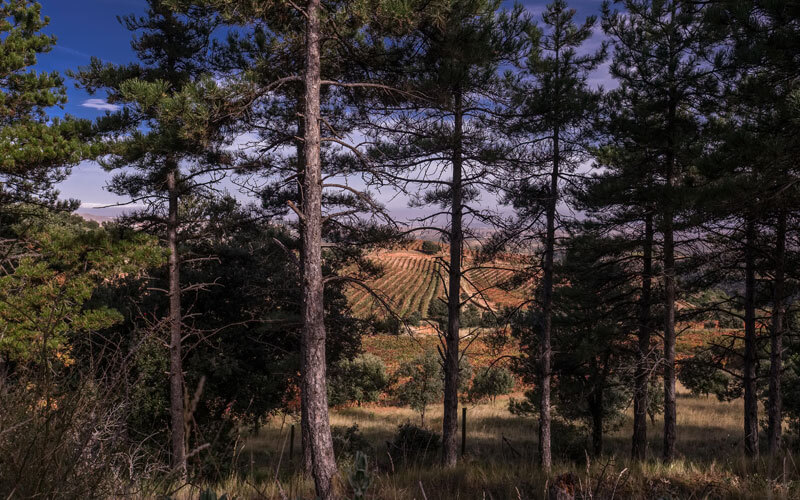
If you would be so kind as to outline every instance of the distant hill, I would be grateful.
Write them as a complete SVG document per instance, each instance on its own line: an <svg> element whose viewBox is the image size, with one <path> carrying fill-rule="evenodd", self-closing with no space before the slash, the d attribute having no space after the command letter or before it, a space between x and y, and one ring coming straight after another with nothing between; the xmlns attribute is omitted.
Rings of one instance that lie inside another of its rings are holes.
<svg viewBox="0 0 800 500"><path fill-rule="evenodd" d="M114 221L117 217L105 215L99 215L80 210L74 212L85 220L97 222L101 224L108 222Z"/></svg>
<svg viewBox="0 0 800 500"><path fill-rule="evenodd" d="M437 253L429 254L422 251L423 240L417 240L404 247L373 252L368 258L383 267L383 275L368 282L369 286L393 308L396 313L404 318L417 311L423 318L427 317L431 302L436 298L445 298L446 268L449 250L447 245L440 245ZM471 303L484 310L517 305L529 298L535 284L533 279L524 279L519 272L524 268L524 256L510 254L501 255L494 261L481 264L476 263L471 254L467 251L464 264L465 268L471 268L462 284L463 292L471 297ZM362 287L354 285L346 292L353 311L358 317L382 316L386 315L385 308L371 294Z"/></svg>

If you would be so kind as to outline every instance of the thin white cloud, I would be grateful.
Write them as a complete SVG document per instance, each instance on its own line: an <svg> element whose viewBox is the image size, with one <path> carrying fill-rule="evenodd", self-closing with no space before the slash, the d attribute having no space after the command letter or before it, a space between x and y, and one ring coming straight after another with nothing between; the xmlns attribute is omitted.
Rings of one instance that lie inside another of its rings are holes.
<svg viewBox="0 0 800 500"><path fill-rule="evenodd" d="M61 45L55 45L54 47L55 49L77 57L84 59L89 59L93 56L85 52L68 47Z"/></svg>
<svg viewBox="0 0 800 500"><path fill-rule="evenodd" d="M81 105L83 107L99 110L110 111L116 111L120 109L120 106L113 104L107 102L106 100L97 98L92 98L84 101Z"/></svg>

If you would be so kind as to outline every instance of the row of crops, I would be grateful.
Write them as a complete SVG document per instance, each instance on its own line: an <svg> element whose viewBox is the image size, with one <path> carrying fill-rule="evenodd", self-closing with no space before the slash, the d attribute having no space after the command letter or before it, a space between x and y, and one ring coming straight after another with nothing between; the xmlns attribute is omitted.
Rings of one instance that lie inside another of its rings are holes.
<svg viewBox="0 0 800 500"><path fill-rule="evenodd" d="M446 257L444 252L433 255L420 252L421 242L413 242L410 246L401 250L376 253L371 258L382 266L384 271L381 276L366 284L402 317L408 317L416 312L422 318L427 317L431 302L435 299L445 297L446 285ZM467 259L465 267L475 267L469 271L462 283L463 293L476 297L472 300L478 307L495 309L516 305L530 296L533 290L533 280L522 280L518 284L520 264L505 261L476 266ZM373 295L361 287L354 286L348 290L348 298L354 313L360 317L385 316L385 309Z"/></svg>

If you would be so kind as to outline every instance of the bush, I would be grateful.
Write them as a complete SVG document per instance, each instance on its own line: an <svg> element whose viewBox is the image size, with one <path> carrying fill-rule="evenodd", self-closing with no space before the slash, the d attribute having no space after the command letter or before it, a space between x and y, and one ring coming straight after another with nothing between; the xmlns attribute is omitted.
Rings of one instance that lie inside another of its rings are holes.
<svg viewBox="0 0 800 500"><path fill-rule="evenodd" d="M341 360L334 367L328 386L329 405L334 406L356 402L360 407L363 402L377 402L381 394L387 387L389 380L384 363L380 358L368 353L364 353L351 360Z"/></svg>
<svg viewBox="0 0 800 500"><path fill-rule="evenodd" d="M434 242L425 240L422 244L422 252L430 255L438 253L442 249L439 245Z"/></svg>
<svg viewBox="0 0 800 500"><path fill-rule="evenodd" d="M435 351L430 350L417 358L400 366L395 375L397 379L408 379L393 391L396 398L403 404L420 413L421 425L424 426L425 413L427 406L440 400L443 392L443 383L442 370L438 355Z"/></svg>
<svg viewBox="0 0 800 500"><path fill-rule="evenodd" d="M718 369L712 353L706 352L699 352L683 361L678 376L679 381L695 395L705 395L714 394L720 401L729 401L741 397L743 388L740 382L729 374Z"/></svg>
<svg viewBox="0 0 800 500"><path fill-rule="evenodd" d="M371 450L371 446L367 439L362 435L357 424L347 427L339 427L341 426L332 427L331 432L335 454L338 461L345 461L352 460L358 452L365 452Z"/></svg>
<svg viewBox="0 0 800 500"><path fill-rule="evenodd" d="M407 316L406 321L407 322L409 326L415 326L413 327L419 326L422 320L422 316L420 312L418 311L413 311Z"/></svg>
<svg viewBox="0 0 800 500"><path fill-rule="evenodd" d="M466 306L467 307L462 308L460 322L460 326L463 328L474 328L482 326L483 323L481 313L478 307L471 303Z"/></svg>
<svg viewBox="0 0 800 500"><path fill-rule="evenodd" d="M401 321L397 317L393 316L388 316L381 319L376 320L374 325L377 332L389 334L394 335L399 335L403 326Z"/></svg>
<svg viewBox="0 0 800 500"><path fill-rule="evenodd" d="M430 302L427 313L427 317L431 320L440 324L440 328L444 329L448 319L448 311L447 304L440 298L434 297Z"/></svg>
<svg viewBox="0 0 800 500"><path fill-rule="evenodd" d="M409 422L406 422L398 427L398 431L392 444L393 453L398 455L405 460L414 459L422 459L436 453L441 448L441 436L436 433L414 425Z"/></svg>
<svg viewBox="0 0 800 500"><path fill-rule="evenodd" d="M124 399L125 388L120 376L101 378L98 373L57 373L70 383L51 385L46 377L24 377L0 375L0 498L117 498L136 480L150 481L154 474L164 472L156 458L146 453L133 437L125 435L125 416L131 409ZM114 365L114 373L127 373L123 365Z"/></svg>
<svg viewBox="0 0 800 500"><path fill-rule="evenodd" d="M489 398L493 403L497 396L508 394L513 390L515 383L514 377L508 369L501 367L488 367L478 371L468 391L468 400L472 402L477 402Z"/></svg>
<svg viewBox="0 0 800 500"><path fill-rule="evenodd" d="M444 374L439 356L436 351L428 350L422 355L413 360L402 365L395 374L394 384L406 380L392 391L394 396L403 404L418 412L421 419L420 424L424 427L427 406L440 401L443 395L444 387ZM466 356L461 358L459 365L459 391L466 391L472 377L473 369Z"/></svg>
<svg viewBox="0 0 800 500"><path fill-rule="evenodd" d="M480 309L475 305L470 303L461 309L460 324L460 328L474 328L483 326L484 321ZM446 302L440 298L434 298L430 303L428 308L427 315L429 319L438 323L441 329L445 329L448 321L448 306Z"/></svg>

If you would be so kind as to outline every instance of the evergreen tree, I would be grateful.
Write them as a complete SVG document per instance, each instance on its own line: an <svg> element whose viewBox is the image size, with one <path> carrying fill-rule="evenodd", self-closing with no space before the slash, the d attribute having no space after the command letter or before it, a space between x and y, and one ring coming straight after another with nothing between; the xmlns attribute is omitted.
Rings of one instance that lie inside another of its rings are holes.
<svg viewBox="0 0 800 500"><path fill-rule="evenodd" d="M500 2L495 0L450 0L441 3L440 10L429 13L401 43L406 47L408 57L400 62L404 68L403 87L413 96L425 96L421 99L406 99L385 111L376 122L371 133L377 145L370 153L370 161L381 166L383 179L411 193L414 206L439 206L435 213L414 220L418 226L437 231L449 245L449 259L445 262L446 276L441 278L446 288L447 318L443 335L444 401L442 465L453 468L458 458L457 432L460 346L461 313L463 305L483 298L464 294L462 282L468 269L464 261L466 246L470 238L469 223L492 223L496 214L480 204L481 191L494 185L503 157L491 127L487 127L487 113L498 105L492 97L500 66L516 59L525 41L521 36L528 25L520 8L504 14L499 12Z"/></svg>
<svg viewBox="0 0 800 500"><path fill-rule="evenodd" d="M558 280L554 291L553 326L553 342L554 406L559 416L569 421L583 422L590 431L593 455L597 456L603 453L604 432L619 425L624 410L630 399L630 387L626 382L631 364L630 333L637 321L636 289L631 279L635 275L627 269L628 259L627 242L621 239L605 239L588 231L567 241L563 260L556 265ZM527 413L532 410L541 411L540 387L534 385L534 390L526 393L527 401L515 402L511 407L514 412ZM530 327L518 321L515 327L516 334L525 336ZM533 335L532 341L537 344L541 339ZM531 315L545 314L537 311Z"/></svg>
<svg viewBox="0 0 800 500"><path fill-rule="evenodd" d="M57 192L53 187L68 175L70 166L76 164L89 154L88 139L92 129L88 122L69 118L59 119L47 115L51 109L63 107L68 99L63 79L57 72L42 72L34 69L39 55L51 51L56 42L55 37L40 32L49 24L49 19L41 15L41 4L28 0L3 0L0 4L0 211L4 217L12 207L19 207L19 202L71 209L77 208L77 201L57 204Z"/></svg>
<svg viewBox="0 0 800 500"><path fill-rule="evenodd" d="M169 379L171 406L172 450L173 467L185 478L187 473L185 422L182 339L184 335L181 294L187 287L181 283L181 241L190 236L186 222L203 215L185 212L189 198L212 188L230 159L224 147L231 142L216 108L222 91L211 77L206 76L209 41L217 22L209 9L190 7L182 14L174 11L161 0L149 0L146 16L129 16L119 19L128 30L135 34L131 45L141 62L125 65L104 64L96 58L75 76L89 92L106 91L109 102L121 105L121 109L100 119L99 127L111 139L104 156L98 160L109 170L125 169L112 179L110 191L146 204L146 208L131 217L163 236L169 251L169 288L170 362Z"/></svg>
<svg viewBox="0 0 800 500"><path fill-rule="evenodd" d="M523 145L517 155L522 159L512 172L513 182L509 186L509 198L527 227L538 223L539 214L544 213L542 276L536 301L542 312L539 326L538 352L524 352L524 370L536 371L536 384L540 386L539 447L540 458L545 471L551 468L551 423L550 413L551 355L550 341L552 326L554 265L559 219L558 208L565 200L561 193L563 184L587 157L587 135L591 130L592 118L599 101L599 93L590 89L587 82L588 76L605 58L605 45L595 52L580 54L580 48L590 38L597 19L591 15L580 26L574 22L575 10L568 8L564 0L556 0L543 12L543 37L532 40L533 46L517 81L512 83L511 116L508 126L513 138Z"/></svg>
<svg viewBox="0 0 800 500"><path fill-rule="evenodd" d="M587 213L588 226L599 232L612 231L624 236L625 245L631 257L639 262L637 267L629 266L629 271L639 274L637 342L637 354L633 396L634 414L631 454L633 458L645 459L647 451L647 410L653 397L649 394L650 376L655 362L654 355L655 348L652 337L655 299L653 295L654 276L658 275L654 268L654 217L658 208L653 187L653 179L656 154L652 147L653 140L650 135L654 129L646 110L641 109L641 103L624 86L607 94L603 103L600 144L595 151L595 167L599 172L585 180L577 196L577 207Z"/></svg>
<svg viewBox="0 0 800 500"><path fill-rule="evenodd" d="M373 80L373 75L363 69L371 64L359 47L384 46L385 37L411 23L427 3L362 0L357 2L310 0L304 3L240 0L207 0L188 2L193 5L208 6L222 13L230 23L262 27L277 44L289 44L288 48L276 46L278 57L288 53L290 63L270 76L270 66L254 68L267 70L243 102L255 97L277 94L292 114L301 111L302 119L294 128L298 133L293 142L298 151L294 184L303 196L290 192L283 200L299 218L301 271L303 275L303 321L301 402L304 440L318 497L327 500L334 495L333 480L336 470L328 413L325 358L325 332L323 298L325 282L335 278L323 275L324 252L322 246L324 226L335 224L338 217L348 217L364 211L365 204L373 211L378 207L367 196L347 185L324 182L322 143L337 143L345 149L356 150L335 129L336 120L327 120L323 114L325 93L368 88L390 89L382 82ZM357 199L358 209L323 214L323 205L330 190L339 190L328 198L332 201L346 199L340 193L350 193L347 204ZM281 93L282 87L292 82L301 83L294 93ZM335 54L334 65L328 66L330 53ZM335 42L323 46L323 38ZM352 72L341 72L340 68L351 68ZM172 0L175 6L186 2ZM386 18L400 21L394 25ZM377 26L377 34L370 30Z"/></svg>
<svg viewBox="0 0 800 500"><path fill-rule="evenodd" d="M704 16L706 7L705 3L679 0L619 0L626 12L613 11L608 1L603 4L603 29L611 39L614 55L610 71L624 89L640 103L638 109L645 113L653 127L647 135L653 142L650 148L654 153L655 167L651 185L660 210L655 225L663 240L664 318L664 435L663 458L667 461L674 459L676 434L675 356L675 305L677 294L675 256L676 219L685 207L680 203L687 173L699 156L701 117L708 111L707 107L716 94L716 82L713 76L714 65L708 65L714 47L713 30L704 30Z"/></svg>
<svg viewBox="0 0 800 500"><path fill-rule="evenodd" d="M738 102L748 106L749 132L770 143L768 148L761 145L757 146L760 168L767 168L770 173L766 175L765 200L769 200L768 206L762 206L762 215L774 237L769 266L772 277L772 306L770 334L770 366L767 408L768 418L767 434L769 451L774 454L781 450L782 413L781 384L783 341L787 303L791 295L788 280L794 274L788 271L786 263L791 256L791 249L787 250L787 224L797 203L797 190L793 188L798 174L795 159L800 151L797 116L792 97L800 71L797 64L800 47L798 25L800 10L795 2L725 0L714 3L712 13L715 24L727 38L729 49L726 65L731 80L742 83L735 90Z"/></svg>

